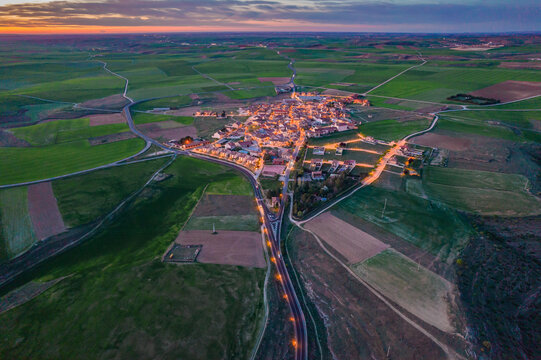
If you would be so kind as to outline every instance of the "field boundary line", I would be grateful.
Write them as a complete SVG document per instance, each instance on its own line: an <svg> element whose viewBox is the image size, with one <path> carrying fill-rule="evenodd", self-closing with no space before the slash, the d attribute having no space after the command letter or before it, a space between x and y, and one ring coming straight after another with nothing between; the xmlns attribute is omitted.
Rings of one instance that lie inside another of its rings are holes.
<svg viewBox="0 0 541 360"><path fill-rule="evenodd" d="M403 74L412 69L425 65L428 61L422 57L422 56L419 52L419 57L423 62L419 64L410 67L397 74L381 83L367 91L361 94L361 95L365 96L374 90L388 83Z"/></svg>
<svg viewBox="0 0 541 360"><path fill-rule="evenodd" d="M207 183L203 189L202 193L197 202L193 208L189 216L181 228L180 231L183 231L184 228L188 222L189 222L193 215L196 209L204 195L206 191L206 190L210 183Z"/></svg>

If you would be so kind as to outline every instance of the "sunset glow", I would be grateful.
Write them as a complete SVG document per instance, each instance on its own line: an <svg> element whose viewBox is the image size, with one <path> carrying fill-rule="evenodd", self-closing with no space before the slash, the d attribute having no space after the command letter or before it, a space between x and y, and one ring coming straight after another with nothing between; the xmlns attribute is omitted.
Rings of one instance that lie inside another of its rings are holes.
<svg viewBox="0 0 541 360"><path fill-rule="evenodd" d="M514 1L512 7L504 2L494 2L488 5L480 0L464 2L414 0L399 2L353 0L335 1L297 1L271 0L263 2L252 0L220 1L216 0L186 1L164 0L149 1L137 0L132 1L106 0L97 2L85 1L40 1L8 0L0 2L0 34L70 34L185 32L237 32L260 31L367 32L407 32L522 31L539 31L539 4L529 0Z"/></svg>

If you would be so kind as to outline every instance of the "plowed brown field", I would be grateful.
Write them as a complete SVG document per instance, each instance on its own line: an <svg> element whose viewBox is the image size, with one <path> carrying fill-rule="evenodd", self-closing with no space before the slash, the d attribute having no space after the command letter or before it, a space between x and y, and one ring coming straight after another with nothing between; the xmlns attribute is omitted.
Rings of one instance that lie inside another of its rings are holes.
<svg viewBox="0 0 541 360"><path fill-rule="evenodd" d="M349 263L352 264L363 261L379 253L390 246L372 236L327 212L326 212L305 224L306 229L311 231L328 244L339 253L346 258Z"/></svg>

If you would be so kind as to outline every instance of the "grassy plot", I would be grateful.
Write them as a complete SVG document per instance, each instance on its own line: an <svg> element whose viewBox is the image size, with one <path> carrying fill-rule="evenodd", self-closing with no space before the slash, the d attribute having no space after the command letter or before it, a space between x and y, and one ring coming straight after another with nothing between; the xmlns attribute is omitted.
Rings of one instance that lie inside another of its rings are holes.
<svg viewBox="0 0 541 360"><path fill-rule="evenodd" d="M423 185L427 194L432 197L459 209L485 215L520 216L535 215L541 213L541 201L526 191L530 183L523 175L496 173L481 171L467 170L433 167L427 167L423 174Z"/></svg>
<svg viewBox="0 0 541 360"><path fill-rule="evenodd" d="M30 216L28 210L27 191L27 187L19 187L15 188L0 190L0 215L1 233L0 240L4 243L0 247L4 252L0 254L0 259L4 259L16 256L32 245L36 240Z"/></svg>
<svg viewBox="0 0 541 360"><path fill-rule="evenodd" d="M450 332L454 330L449 317L449 307L448 300L452 286L448 281L419 265L403 255L391 249L388 249L364 261L350 266L358 275L386 296L421 319L443 331Z"/></svg>
<svg viewBox="0 0 541 360"><path fill-rule="evenodd" d="M67 226L74 227L88 223L108 213L124 199L141 187L159 167L163 165L168 159L153 160L101 170L87 174L55 181L53 183L53 188L61 214Z"/></svg>
<svg viewBox="0 0 541 360"><path fill-rule="evenodd" d="M260 227L259 218L257 214L250 214L248 215L215 216L199 216L190 218L189 222L185 225L184 230L207 230L211 233L214 225L216 230L226 230L249 231L259 231Z"/></svg>
<svg viewBox="0 0 541 360"><path fill-rule="evenodd" d="M508 80L525 81L541 81L541 74L533 70L517 70L482 68L435 67L430 65L426 65L407 72L399 77L377 89L372 93L375 95L380 95L421 100L441 102L448 102L447 97L460 93L465 93L476 90Z"/></svg>
<svg viewBox="0 0 541 360"><path fill-rule="evenodd" d="M270 86L271 87L263 87L250 89L230 91L226 92L227 96L233 99L247 99L259 97L271 96L275 96L276 94L274 87Z"/></svg>
<svg viewBox="0 0 541 360"><path fill-rule="evenodd" d="M59 101L74 102L81 102L88 100L100 98L120 93L124 85L124 80L108 74L104 72L105 75L69 79L61 81L53 81L22 89L15 92L16 94L29 95L42 98Z"/></svg>
<svg viewBox="0 0 541 360"><path fill-rule="evenodd" d="M431 122L431 119L423 119L408 121L399 121L390 119L388 120L383 120L375 122L363 123L360 128L360 132L364 135L388 141L398 140L408 135L428 128Z"/></svg>
<svg viewBox="0 0 541 360"><path fill-rule="evenodd" d="M194 122L194 118L190 116L180 116L166 115L146 113L132 112L132 116L135 124L141 124L157 122L168 121L174 121L184 125L189 125Z"/></svg>
<svg viewBox="0 0 541 360"><path fill-rule="evenodd" d="M461 133L473 134L478 135L497 138L514 141L522 141L525 140L508 128L494 124L484 124L472 121L469 119L462 119L449 114L442 114L440 117L436 126L437 129Z"/></svg>
<svg viewBox="0 0 541 360"><path fill-rule="evenodd" d="M401 64L395 65L378 64L348 63L327 63L304 61L300 61L296 63L297 73L296 81L299 85L314 86L324 86L352 92L363 92L397 74L412 65ZM339 84L346 84L349 86L344 86Z"/></svg>
<svg viewBox="0 0 541 360"><path fill-rule="evenodd" d="M336 150L326 150L324 155L313 155L313 148L308 148L306 158L307 160L311 159L316 158L327 160L337 160L341 161L350 160L354 160L358 163L366 164L371 165L375 165L379 159L383 155L376 153L372 153L361 151L348 150L347 148L344 150L342 155L336 155ZM354 144L350 144L350 148L354 146Z"/></svg>
<svg viewBox="0 0 541 360"><path fill-rule="evenodd" d="M192 100L188 95L184 95L182 96L177 96L147 101L137 104L132 107L133 110L140 110L142 111L151 110L155 108L176 108L186 106L191 104Z"/></svg>
<svg viewBox="0 0 541 360"><path fill-rule="evenodd" d="M336 133L326 136L318 138L310 138L308 144L316 146L321 146L329 144L339 143L339 142L360 139L358 130L351 130L347 131L341 132Z"/></svg>
<svg viewBox="0 0 541 360"><path fill-rule="evenodd" d="M131 139L96 146L92 146L85 140L36 148L0 148L0 184L9 184L42 179L62 175L110 163L124 158L134 154L142 148L144 144L141 139Z"/></svg>
<svg viewBox="0 0 541 360"><path fill-rule="evenodd" d="M173 175L170 180L156 183L113 224L88 241L40 266L20 281L55 279L67 275L71 276L28 303L0 315L0 357L5 358L44 358L67 359L123 358L248 359L263 314L262 289L265 271L260 269L200 264L179 266L162 263L159 258L177 235L183 223L200 196L205 184L219 179L226 170L219 166L187 158L178 159L165 171Z"/></svg>
<svg viewBox="0 0 541 360"><path fill-rule="evenodd" d="M375 187L367 187L357 192L334 207L338 215L343 212L373 223L398 236L420 248L438 256L444 262L451 263L471 234L471 228L463 218L455 211L443 205L408 194L402 191L396 191ZM385 211L382 213L386 201Z"/></svg>
<svg viewBox="0 0 541 360"><path fill-rule="evenodd" d="M89 118L78 118L80 119L60 120L52 121L25 127L15 128L10 131L16 136L36 146L42 146L80 140L127 131L129 131L127 124L112 124L96 126L90 126Z"/></svg>
<svg viewBox="0 0 541 360"><path fill-rule="evenodd" d="M539 130L541 123L541 111L461 111L442 114L441 123L437 124L440 129L468 133L499 138L515 141L530 141L541 142L541 133Z"/></svg>
<svg viewBox="0 0 541 360"><path fill-rule="evenodd" d="M235 176L230 178L214 182L209 185L206 191L207 194L218 195L242 195L253 196L253 191L251 185L243 178L239 176Z"/></svg>

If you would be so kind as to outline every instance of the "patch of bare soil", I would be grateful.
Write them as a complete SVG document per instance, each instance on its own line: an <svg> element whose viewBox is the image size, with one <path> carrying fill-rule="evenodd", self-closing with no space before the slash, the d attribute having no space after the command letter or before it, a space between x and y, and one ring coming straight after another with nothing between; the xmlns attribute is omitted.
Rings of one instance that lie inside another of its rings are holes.
<svg viewBox="0 0 541 360"><path fill-rule="evenodd" d="M198 94L193 94L193 93L189 95L190 99L195 100L199 99L200 98Z"/></svg>
<svg viewBox="0 0 541 360"><path fill-rule="evenodd" d="M271 82L275 85L280 85L287 84L290 80L290 78L288 77L260 77L257 79L261 82Z"/></svg>
<svg viewBox="0 0 541 360"><path fill-rule="evenodd" d="M214 234L209 231L201 230L189 230L185 231L181 231L175 241L176 242L183 245L203 245L202 249L196 261L204 263L209 263L264 268L266 265L263 253L261 234L256 232L238 231L229 231L221 230Z"/></svg>
<svg viewBox="0 0 541 360"><path fill-rule="evenodd" d="M28 208L33 227L36 237L40 240L42 240L65 231L66 229L60 212L58 206L57 201L54 195L51 182L43 182L28 186Z"/></svg>
<svg viewBox="0 0 541 360"><path fill-rule="evenodd" d="M238 195L218 195L204 194L198 205L194 211L192 216L198 217L199 216L219 216L242 215L254 214L256 211L254 198L252 196Z"/></svg>
<svg viewBox="0 0 541 360"><path fill-rule="evenodd" d="M513 81L511 80L500 83L478 90L469 93L470 95L493 99L497 99L503 102L513 101L537 95L541 95L541 82Z"/></svg>
<svg viewBox="0 0 541 360"><path fill-rule="evenodd" d="M471 144L471 140L466 138L459 138L430 132L413 138L412 142L416 144L437 148L442 148L454 151L463 151L468 150Z"/></svg>
<svg viewBox="0 0 541 360"><path fill-rule="evenodd" d="M114 109L121 109L130 102L120 94L117 94L106 97L98 99L89 100L80 104L81 107L97 108Z"/></svg>
<svg viewBox="0 0 541 360"><path fill-rule="evenodd" d="M307 223L305 227L314 233L344 257L345 257L350 264L358 263L378 254L390 246L380 241L374 237L336 217L329 212L325 212Z"/></svg>
<svg viewBox="0 0 541 360"><path fill-rule="evenodd" d="M531 61L527 62L502 62L498 67L502 68L515 69L541 69L541 62L536 62Z"/></svg>
<svg viewBox="0 0 541 360"><path fill-rule="evenodd" d="M122 123L126 122L125 118L124 117L121 113L112 113L110 114L104 114L92 115L88 116L88 117L90 121L89 125L92 126L97 126L111 124Z"/></svg>
<svg viewBox="0 0 541 360"><path fill-rule="evenodd" d="M113 142L125 140L133 138L137 137L136 136L136 135L130 132L123 132L121 133L120 133L105 135L88 139L90 145L99 145Z"/></svg>
<svg viewBox="0 0 541 360"><path fill-rule="evenodd" d="M32 281L10 292L1 298L0 299L0 314L25 303L29 301L38 296L57 283L66 277L62 277L60 278L45 282L36 282Z"/></svg>
<svg viewBox="0 0 541 360"><path fill-rule="evenodd" d="M26 141L18 138L15 135L8 131L2 130L0 130L0 147L26 147L31 145Z"/></svg>
<svg viewBox="0 0 541 360"><path fill-rule="evenodd" d="M302 280L309 299L317 309L318 314L323 320L325 328L320 330L326 332L328 347L334 359L446 359L445 354L441 348L394 312L360 283L347 271L323 251L311 235L299 229L293 230L292 257L298 272L303 274Z"/></svg>
<svg viewBox="0 0 541 360"><path fill-rule="evenodd" d="M149 123L147 124L143 124L138 126L145 134L155 139L163 139L166 141L173 140L177 140L187 136L191 136L192 138L197 137L197 129L193 126L184 126L173 128L163 128L157 123Z"/></svg>

